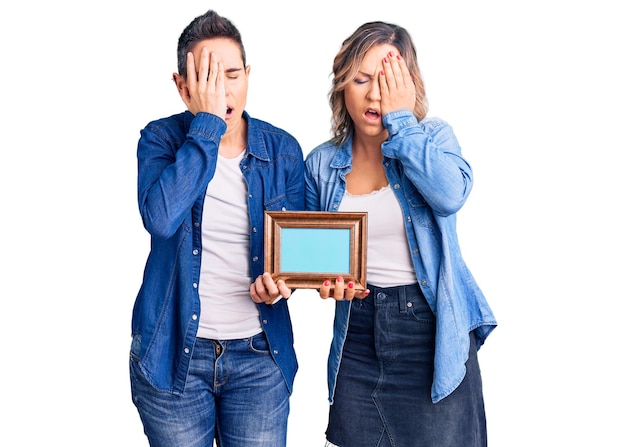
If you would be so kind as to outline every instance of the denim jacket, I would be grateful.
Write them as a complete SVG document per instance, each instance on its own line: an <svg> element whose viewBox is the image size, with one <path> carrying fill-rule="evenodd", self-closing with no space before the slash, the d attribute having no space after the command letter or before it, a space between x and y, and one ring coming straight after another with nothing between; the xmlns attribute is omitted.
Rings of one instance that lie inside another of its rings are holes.
<svg viewBox="0 0 626 447"><path fill-rule="evenodd" d="M199 322L200 304L198 289L202 249L201 244L202 211L206 189L215 171L220 140L226 129L226 123L217 116L206 113L193 114L186 112L151 122L141 132L137 150L138 164L138 199L140 212L144 226L151 236L151 247L144 272L143 282L136 298L133 311L131 357L137 361L146 378L155 388L179 395L183 393ZM264 272L264 210L302 210L304 206L303 155L300 145L290 134L267 123L253 118L244 112L248 125L248 137L245 155L240 165L248 188L248 204L250 224L250 249L249 264L251 276L255 278ZM290 392L298 366L293 344L293 332L286 299L282 299L273 305L259 304L260 320L269 342L271 352L283 375Z"/></svg>
<svg viewBox="0 0 626 447"><path fill-rule="evenodd" d="M466 201L472 186L472 169L462 157L461 150L451 127L441 119L431 118L419 122L410 110L400 110L385 115L382 120L389 134L388 140L382 145L383 163L388 181L400 204L405 221L405 228L415 271L422 290L436 318L436 345L433 382L431 392L432 401L436 403L451 393L463 381L469 346L469 332L475 330L479 348L496 325L493 313L462 257L456 233L456 213ZM351 139L340 147L328 141L309 152L305 162L306 210L337 211L346 189L346 177L352 166ZM328 362L329 400L332 404L338 370L349 321L351 301L337 301L336 306L333 337Z"/></svg>

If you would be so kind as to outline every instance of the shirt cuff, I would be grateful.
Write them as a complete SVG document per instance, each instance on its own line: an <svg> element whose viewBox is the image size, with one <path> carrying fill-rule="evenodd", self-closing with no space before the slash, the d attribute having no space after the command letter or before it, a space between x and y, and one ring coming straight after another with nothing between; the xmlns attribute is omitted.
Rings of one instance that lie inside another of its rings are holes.
<svg viewBox="0 0 626 447"><path fill-rule="evenodd" d="M384 127L388 130L390 138L398 134L403 129L407 127L418 126L418 120L410 109L402 109L385 114L382 119Z"/></svg>

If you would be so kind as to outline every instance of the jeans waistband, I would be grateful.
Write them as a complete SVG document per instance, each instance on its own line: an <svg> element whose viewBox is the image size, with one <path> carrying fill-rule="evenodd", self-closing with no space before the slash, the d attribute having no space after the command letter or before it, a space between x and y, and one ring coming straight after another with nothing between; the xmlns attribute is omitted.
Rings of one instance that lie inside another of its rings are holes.
<svg viewBox="0 0 626 447"><path fill-rule="evenodd" d="M421 289L418 283L388 287L380 287L375 285L369 284L367 286L370 291L370 296L376 303L382 296L386 300L388 298L396 300L397 299L400 313L407 313L407 298L416 295L422 295Z"/></svg>

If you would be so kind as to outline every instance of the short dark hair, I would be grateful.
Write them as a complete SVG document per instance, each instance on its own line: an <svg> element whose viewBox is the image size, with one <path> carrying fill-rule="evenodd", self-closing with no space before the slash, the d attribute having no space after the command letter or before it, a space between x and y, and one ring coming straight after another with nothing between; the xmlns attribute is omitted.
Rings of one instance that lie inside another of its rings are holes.
<svg viewBox="0 0 626 447"><path fill-rule="evenodd" d="M246 66L246 56L240 32L230 20L220 15L213 10L209 10L205 13L195 18L183 31L179 38L177 47L178 67L178 73L186 79L187 75L187 55L198 42L208 39L219 37L230 39L239 46L244 67Z"/></svg>

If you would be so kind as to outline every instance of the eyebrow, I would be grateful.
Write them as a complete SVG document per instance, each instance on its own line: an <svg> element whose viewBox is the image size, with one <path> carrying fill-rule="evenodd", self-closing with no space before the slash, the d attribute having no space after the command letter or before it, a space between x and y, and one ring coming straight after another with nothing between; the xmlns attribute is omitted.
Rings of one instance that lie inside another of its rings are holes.
<svg viewBox="0 0 626 447"><path fill-rule="evenodd" d="M375 77L376 76L371 74L363 71L357 71L356 75L358 76L359 75L367 77L371 79Z"/></svg>

